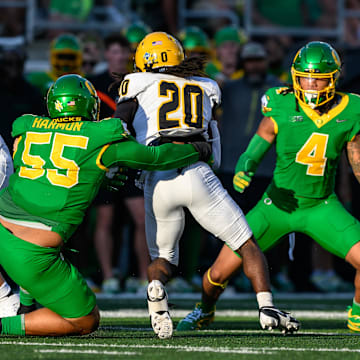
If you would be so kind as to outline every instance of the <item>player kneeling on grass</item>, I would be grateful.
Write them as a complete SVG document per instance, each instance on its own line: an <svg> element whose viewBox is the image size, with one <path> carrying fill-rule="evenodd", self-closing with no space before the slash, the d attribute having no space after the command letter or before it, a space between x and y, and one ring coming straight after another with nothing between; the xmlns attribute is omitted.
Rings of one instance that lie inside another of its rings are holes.
<svg viewBox="0 0 360 360"><path fill-rule="evenodd" d="M262 111L264 115L256 133L237 162L234 179L234 188L241 193L250 185L250 181L263 157L274 142L276 148L277 160L272 181L262 198L246 217L261 249L265 251L275 246L284 235L293 232L302 232L311 237L328 251L344 259L356 269L355 283L355 294L352 305L349 309L347 326L352 330L360 332L360 222L347 212L334 193L336 171L343 149L347 149L347 155L355 176L360 183L360 97L355 94L337 92L335 88L341 71L341 62L337 53L329 44L322 42L310 42L299 50L295 57L291 68L293 85L289 87L269 89L262 99ZM208 271L209 279L204 274L203 285L202 307L213 310L220 295L216 282L226 282L241 266L244 260L225 245ZM178 330L186 325L193 329L199 328L203 317L194 315L196 309L179 323ZM263 315L260 310L260 323Z"/></svg>
<svg viewBox="0 0 360 360"><path fill-rule="evenodd" d="M271 328L278 327L287 331L297 331L300 324L294 319L273 307L268 270L265 258L256 243L243 213L226 191L210 166L202 160L193 165L170 171L159 171L147 172L144 181L146 236L152 262L148 268L149 284L147 290L148 309L153 329L159 338L166 339L173 335L173 324L170 316L165 285L176 273L179 260L179 242L183 232L185 219L184 208L188 209L200 225L224 242L243 259L245 273L252 283L261 310L261 321L264 327ZM218 134L216 122L212 120L213 111L221 100L221 92L216 82L204 76L202 59L196 58L185 58L183 48L176 38L164 32L154 32L146 36L138 45L135 56L135 66L138 72L126 75L119 88L119 99L116 112L128 125L139 142L149 145L160 144L173 141L190 142L194 140L213 143L214 159L219 159L220 139ZM220 289L224 286L222 280L214 282L209 273L209 280Z"/></svg>
<svg viewBox="0 0 360 360"><path fill-rule="evenodd" d="M98 327L100 317L94 294L76 268L63 257L61 249L83 219L84 214L96 194L111 166L125 166L148 170L178 168L200 160L207 161L211 153L210 144L198 143L184 145L166 144L159 147L147 147L136 142L125 129L120 119L111 118L98 121L99 99L93 86L90 82L78 75L65 75L57 80L48 92L47 101L49 116L24 115L14 120L12 132L14 139L14 174L10 176L9 186L0 192L0 264L14 281L32 296L43 308L24 314L0 319L0 334L53 336L90 333Z"/></svg>

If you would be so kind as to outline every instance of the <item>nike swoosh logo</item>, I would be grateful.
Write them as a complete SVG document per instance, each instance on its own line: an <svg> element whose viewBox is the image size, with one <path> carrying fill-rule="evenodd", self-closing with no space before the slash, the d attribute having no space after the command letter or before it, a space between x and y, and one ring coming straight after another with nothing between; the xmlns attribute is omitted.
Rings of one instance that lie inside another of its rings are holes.
<svg viewBox="0 0 360 360"><path fill-rule="evenodd" d="M347 119L342 120L336 119L337 124L338 123L341 123L347 121Z"/></svg>

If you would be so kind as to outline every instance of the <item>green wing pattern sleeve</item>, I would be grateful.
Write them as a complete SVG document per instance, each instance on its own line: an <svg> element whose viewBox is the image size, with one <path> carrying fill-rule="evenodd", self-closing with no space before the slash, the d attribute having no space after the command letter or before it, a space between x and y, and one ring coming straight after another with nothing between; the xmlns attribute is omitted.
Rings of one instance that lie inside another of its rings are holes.
<svg viewBox="0 0 360 360"><path fill-rule="evenodd" d="M157 147L142 145L135 141L130 139L125 141L115 143L110 145L109 147L104 153L101 160L104 166L109 167L117 163L128 167L153 171L154 170L167 170L186 166L195 162L199 159L199 154L192 145L165 144Z"/></svg>

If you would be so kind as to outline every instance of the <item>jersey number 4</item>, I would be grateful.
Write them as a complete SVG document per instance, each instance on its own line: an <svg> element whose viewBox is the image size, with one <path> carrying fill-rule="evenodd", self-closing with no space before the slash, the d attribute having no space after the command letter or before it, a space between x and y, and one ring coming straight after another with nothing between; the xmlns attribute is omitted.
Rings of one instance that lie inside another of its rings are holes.
<svg viewBox="0 0 360 360"><path fill-rule="evenodd" d="M59 133L42 133L28 132L24 141L24 148L21 159L26 166L21 166L19 173L20 177L31 179L33 180L45 175L51 184L67 188L71 188L78 183L79 172L80 168L76 162L70 159L63 157L63 154L65 147L72 147L86 149L89 137L70 135ZM31 154L31 149L32 145L39 145L48 146L49 150L49 159L56 169L45 169L43 168L46 162L40 155Z"/></svg>
<svg viewBox="0 0 360 360"><path fill-rule="evenodd" d="M327 158L325 157L329 134L312 133L301 149L300 149L296 155L296 162L307 166L306 174L312 176L323 176L324 174Z"/></svg>
<svg viewBox="0 0 360 360"><path fill-rule="evenodd" d="M164 102L160 107L158 112L159 126L160 130L180 127L183 122L190 127L201 128L203 127L203 89L195 84L186 84L181 90L176 83L172 82L162 81L159 85L159 96L170 98L169 101ZM167 117L172 113L177 112L180 106L183 114L182 119L176 119Z"/></svg>

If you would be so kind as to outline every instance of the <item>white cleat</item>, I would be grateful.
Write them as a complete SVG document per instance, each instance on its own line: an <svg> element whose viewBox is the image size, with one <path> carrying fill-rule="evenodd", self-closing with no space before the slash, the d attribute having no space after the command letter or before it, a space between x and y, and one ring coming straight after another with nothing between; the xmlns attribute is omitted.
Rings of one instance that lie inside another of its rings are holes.
<svg viewBox="0 0 360 360"><path fill-rule="evenodd" d="M172 337L173 331L173 324L169 312L168 304L167 299L167 294L164 286L161 282L157 280L153 280L148 286L147 290L148 308L152 327L156 335L161 339L167 339Z"/></svg>
<svg viewBox="0 0 360 360"><path fill-rule="evenodd" d="M154 312L150 314L151 324L154 331L158 336L161 339L168 339L172 337L173 331L173 324L169 314L170 313L166 311L161 314L158 312Z"/></svg>
<svg viewBox="0 0 360 360"><path fill-rule="evenodd" d="M300 322L293 317L289 313L280 310L274 307L263 307L259 309L259 319L262 329L267 330L278 329L284 334L297 332L300 327Z"/></svg>
<svg viewBox="0 0 360 360"><path fill-rule="evenodd" d="M20 295L11 293L11 294L5 297L0 300L0 318L8 317L17 315L17 312L20 306L20 301L19 296Z"/></svg>

